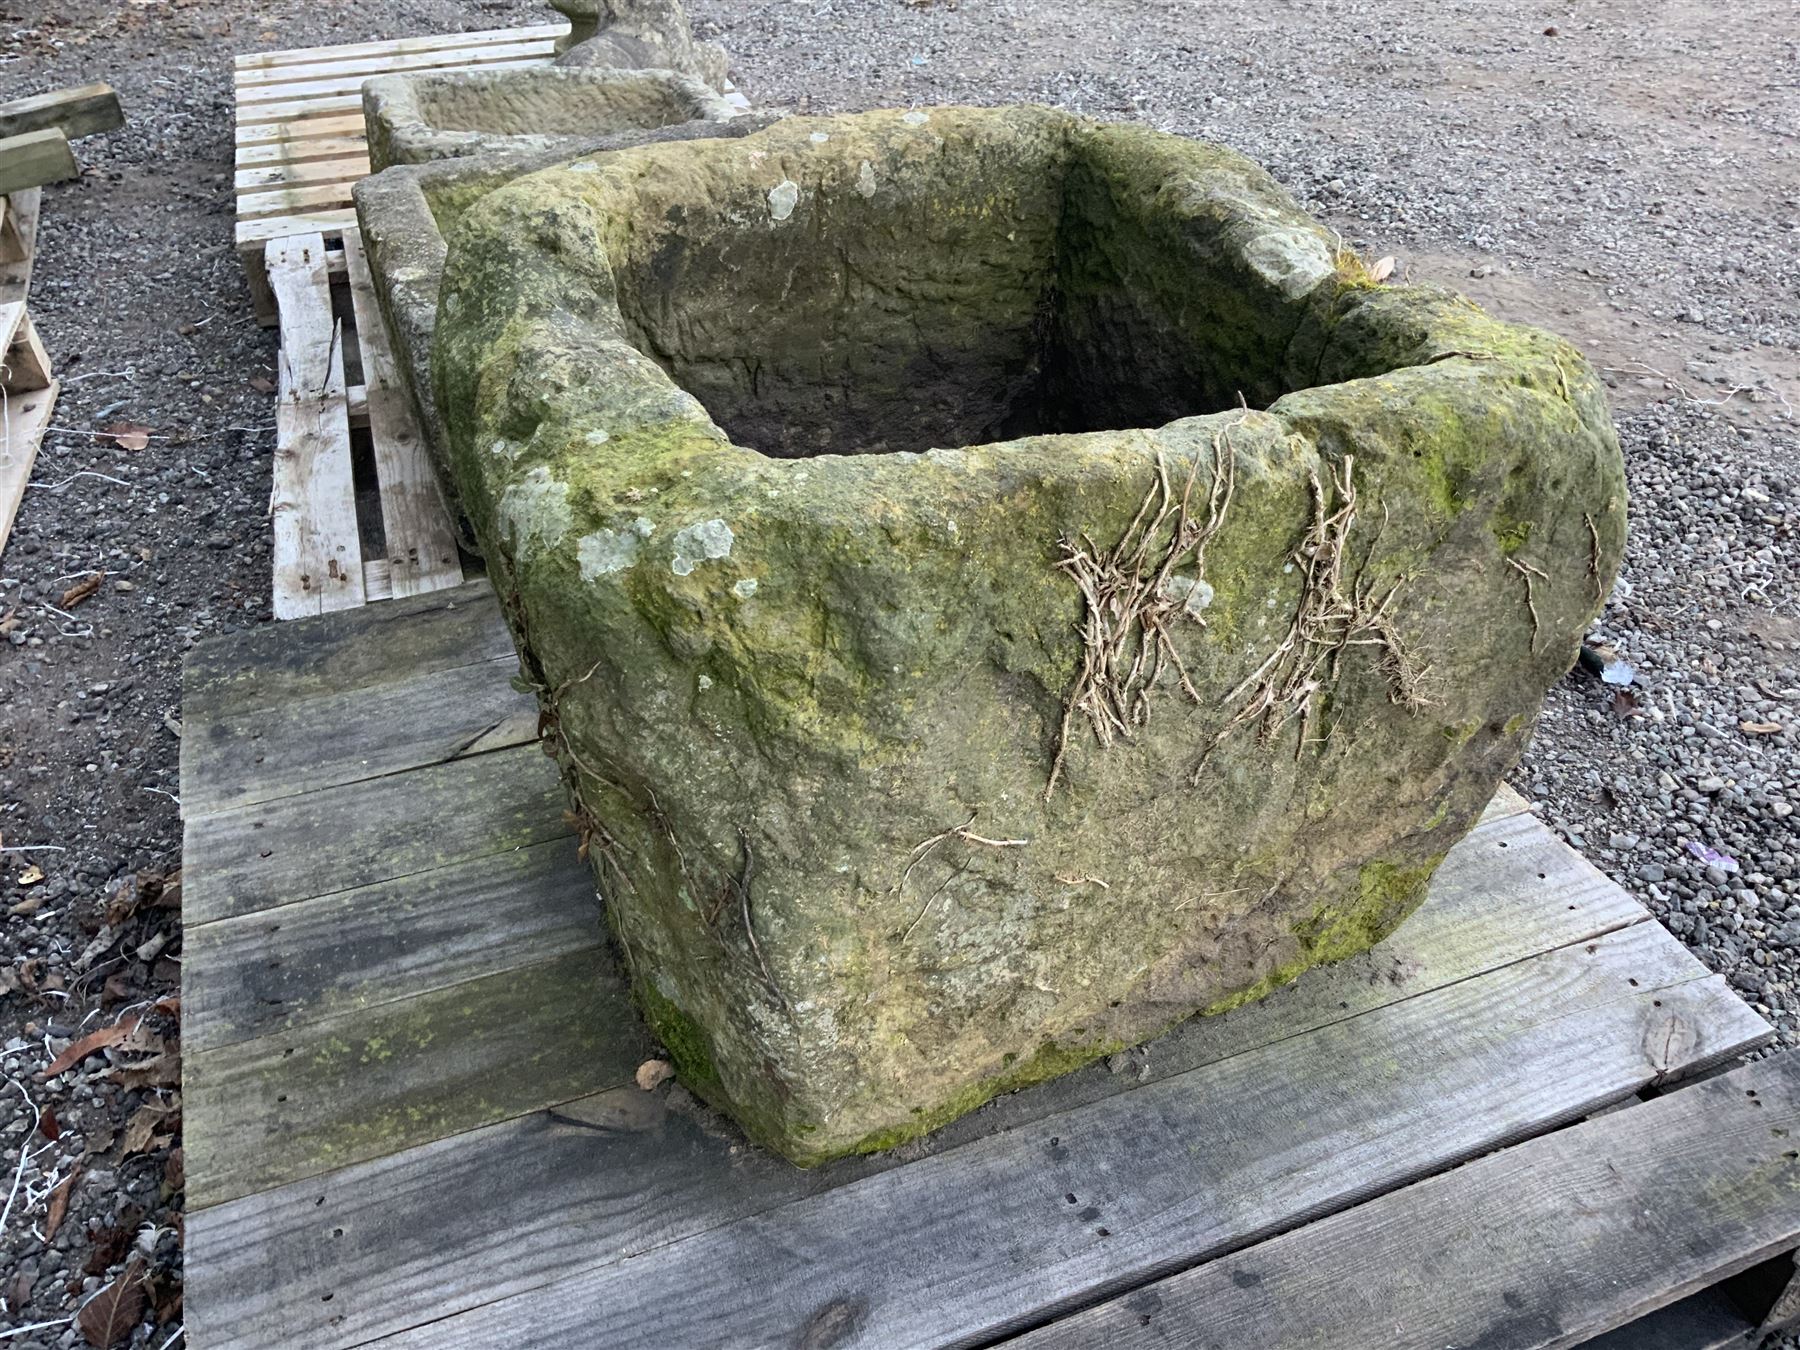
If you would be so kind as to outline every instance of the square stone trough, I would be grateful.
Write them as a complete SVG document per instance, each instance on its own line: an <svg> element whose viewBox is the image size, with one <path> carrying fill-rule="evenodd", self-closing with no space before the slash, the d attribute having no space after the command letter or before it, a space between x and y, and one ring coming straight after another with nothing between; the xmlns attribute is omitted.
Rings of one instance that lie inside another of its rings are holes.
<svg viewBox="0 0 1800 1350"><path fill-rule="evenodd" d="M529 67L516 69L390 75L368 80L363 87L364 117L372 170L501 150L532 151L559 149L572 155L599 136L697 122L725 122L738 111L699 79L667 70Z"/></svg>
<svg viewBox="0 0 1800 1350"><path fill-rule="evenodd" d="M1264 994L1314 964L1365 950L1403 920L1526 744L1545 689L1566 671L1618 565L1626 523L1622 463L1599 381L1575 349L1434 288L1381 286L1255 165L1221 147L1021 106L784 120L741 139L669 142L583 158L517 179L472 203L451 231L431 367L449 472L488 556L644 1013L690 1087L796 1163L891 1146L1015 1088Z"/></svg>

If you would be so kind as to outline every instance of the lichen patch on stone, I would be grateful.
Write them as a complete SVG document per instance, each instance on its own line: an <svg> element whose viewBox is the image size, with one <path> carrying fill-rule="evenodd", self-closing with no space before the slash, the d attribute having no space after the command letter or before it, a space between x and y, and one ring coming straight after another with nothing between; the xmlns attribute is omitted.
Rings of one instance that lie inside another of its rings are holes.
<svg viewBox="0 0 1800 1350"><path fill-rule="evenodd" d="M875 195L878 187L876 175L870 162L866 159L861 162L857 175L856 191L867 200Z"/></svg>
<svg viewBox="0 0 1800 1350"><path fill-rule="evenodd" d="M625 570L636 562L641 545L641 535L635 530L622 532L603 528L580 538L577 548L577 556L582 580L589 581Z"/></svg>
<svg viewBox="0 0 1800 1350"><path fill-rule="evenodd" d="M743 578L734 583L733 588L734 593L741 598L747 599L752 597L757 593L758 583L755 578Z"/></svg>
<svg viewBox="0 0 1800 1350"><path fill-rule="evenodd" d="M559 544L571 528L572 518L567 485L552 478L546 466L536 466L506 488L498 504L497 513L504 533L511 541L516 560L522 562Z"/></svg>
<svg viewBox="0 0 1800 1350"><path fill-rule="evenodd" d="M734 541L734 534L725 520L716 518L685 527L674 535L671 569L677 576L688 576L700 562L720 559L730 555Z"/></svg>
<svg viewBox="0 0 1800 1350"><path fill-rule="evenodd" d="M768 197L772 219L777 222L784 221L791 217L799 199L799 187L794 181L785 179L769 191Z"/></svg>

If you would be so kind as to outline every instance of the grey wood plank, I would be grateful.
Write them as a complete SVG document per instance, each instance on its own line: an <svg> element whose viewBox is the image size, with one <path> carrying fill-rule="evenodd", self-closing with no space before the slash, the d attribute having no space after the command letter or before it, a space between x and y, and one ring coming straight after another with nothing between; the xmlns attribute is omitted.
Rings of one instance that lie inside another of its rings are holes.
<svg viewBox="0 0 1800 1350"><path fill-rule="evenodd" d="M188 1054L276 1032L286 1032L341 1012L365 1009L596 946L602 939L600 905L590 870L578 859L574 840L559 839L185 930L182 967L183 1047Z"/></svg>
<svg viewBox="0 0 1800 1350"><path fill-rule="evenodd" d="M191 817L409 770L536 739L538 710L535 698L511 687L517 659L510 654L474 664L419 673L402 681L292 701L281 706L223 716L183 735L181 761L184 812Z"/></svg>
<svg viewBox="0 0 1800 1350"><path fill-rule="evenodd" d="M554 764L535 743L470 756L396 777L380 778L188 820L184 834L183 918L190 931L199 924L405 876L570 835L565 795Z"/></svg>
<svg viewBox="0 0 1800 1350"><path fill-rule="evenodd" d="M366 1010L335 1015L299 1029L187 1055L182 1069L187 1198L191 1211L626 1083L651 1049L616 969L596 947Z"/></svg>
<svg viewBox="0 0 1800 1350"><path fill-rule="evenodd" d="M898 1156L851 1160L805 1174L747 1145L683 1093L613 1092L193 1215L188 1227L188 1321L198 1344L350 1346L515 1294L524 1296L418 1334L416 1344L503 1344L517 1324L546 1345L562 1333L533 1324L531 1307L546 1300L594 1323L640 1301L600 1268L629 1256L634 1273L665 1259L657 1249L808 1196L853 1195L842 1210L873 1228L937 1216L953 1231L929 1236L951 1261L977 1243L1058 1269L1065 1242L1096 1258L1142 1224L1131 1242L1152 1251L1218 1227L1244 1228L1234 1206L1263 1197L1269 1224L1366 1168L1406 1176L1446 1150L1471 1150L1630 1093L1661 1072L1676 1073L1767 1035L1767 1030L1655 925L1642 924L1479 975L1448 957L1438 969L1444 987L1413 997L1349 962L1308 976L1318 995L1304 1002L1277 998L1195 1026L1219 1028L1222 1042L1204 1067L1144 1085L1100 1066L995 1103ZM683 1318L709 1305L736 1311L742 1291L719 1288L682 1259L683 1278L693 1279L666 1337L642 1322L618 1343L707 1344ZM837 1234L835 1255L787 1236L769 1232L770 1275L794 1276L781 1262L816 1253L821 1285L842 1282L850 1248L880 1243L879 1233ZM913 1248L868 1252L867 1278L922 1263L892 1290L901 1306L944 1272ZM1114 1238L1065 1231L1070 1218L1105 1200ZM895 1194L868 1191L870 1177L912 1173L934 1169ZM1097 1082L1096 1100L1062 1111L1067 1084ZM1377 1009L1314 1028L1319 1009L1371 1007ZM1449 916L1418 930L1449 942L1459 925ZM658 1278L645 1285L645 1309L671 1297ZM1645 1038L1672 1047L1667 1061L1647 1061ZM1022 1202L1054 1199L1010 1230ZM761 1239L740 1228L730 1250L754 1248ZM982 1180L992 1168L1010 1168L1007 1185ZM1483 899L1469 892L1460 913L1473 916ZM1260 1151L1268 1178L1247 1171ZM1581 916L1548 904L1547 916Z"/></svg>
<svg viewBox="0 0 1800 1350"><path fill-rule="evenodd" d="M839 1345L871 1346L972 1344L1324 1215L1582 1114L1641 1087L1666 1065L1645 1052L1672 1027L1691 1034L1703 1059L1731 1053L1767 1032L1716 976L1641 993L1627 986L1619 953L1649 931L1644 924L1587 947L1561 950L1448 989L1031 1124L990 1139L641 1254L391 1338L390 1347L566 1347L604 1316L609 1346L795 1345L835 1329Z"/></svg>
<svg viewBox="0 0 1800 1350"><path fill-rule="evenodd" d="M492 587L483 579L453 589L286 623L268 624L249 631L205 640L188 653L183 665L183 726L204 734L207 724L229 716L280 707L288 702L411 680L424 673L501 658L514 650Z"/></svg>
<svg viewBox="0 0 1800 1350"><path fill-rule="evenodd" d="M1431 1350L1460 1345L1563 1350L1776 1254L1800 1239L1800 1057L1791 1051L1637 1107L1499 1153L1281 1238L1142 1289L1014 1343L1035 1350L1093 1346L1265 1346L1296 1350Z"/></svg>

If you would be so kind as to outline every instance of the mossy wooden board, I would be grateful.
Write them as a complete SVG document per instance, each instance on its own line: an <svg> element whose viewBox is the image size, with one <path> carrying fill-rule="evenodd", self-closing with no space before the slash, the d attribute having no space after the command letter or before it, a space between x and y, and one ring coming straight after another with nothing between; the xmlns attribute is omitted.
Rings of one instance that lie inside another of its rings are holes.
<svg viewBox="0 0 1800 1350"><path fill-rule="evenodd" d="M1317 971L1263 1002L1181 1027L1140 1052L1006 1098L905 1150L803 1173L755 1149L675 1086L644 1094L628 1079L651 1051L601 941L582 946L577 912L585 897L553 764L531 743L202 815L189 778L188 958L205 1008L189 1070L188 1319L197 1344L210 1345L559 1344L604 1320L621 1344L705 1344L727 1333L790 1340L859 1312L865 1342L955 1340L1053 1316L1065 1287L1106 1293L1167 1274L1170 1255L1253 1238L1546 1128L1763 1040L1768 1029L1638 907L1505 794L1444 864L1420 913L1368 955ZM445 611L396 606L297 622L286 669L307 669L306 635L339 655L315 660L311 735L285 738L264 772L309 782L372 715L350 688L327 694L334 662L363 663L363 681L406 689L405 671L382 673L357 644L437 651L440 676L459 644ZM220 980L221 962L283 961L278 1030L242 1003L260 986L247 972ZM391 743L427 745L442 704L379 702ZM255 688L242 656L201 648L203 662ZM465 609L471 643L494 613ZM409 920L440 894L445 912ZM894 1322L895 1308L940 1322Z"/></svg>

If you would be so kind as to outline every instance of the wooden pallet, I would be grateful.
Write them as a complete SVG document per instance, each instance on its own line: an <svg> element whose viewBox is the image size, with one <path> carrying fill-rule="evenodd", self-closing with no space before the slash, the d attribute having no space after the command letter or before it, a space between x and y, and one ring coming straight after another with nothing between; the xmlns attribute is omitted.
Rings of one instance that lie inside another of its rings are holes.
<svg viewBox="0 0 1800 1350"><path fill-rule="evenodd" d="M36 247L40 190L34 187L0 198L0 550L3 554L59 393L49 361L26 304Z"/></svg>
<svg viewBox="0 0 1800 1350"><path fill-rule="evenodd" d="M477 68L490 69L550 64L567 22L548 25L252 54L238 57L235 62L237 249L246 269L258 318L267 326L276 323L275 301L267 277L267 250L274 240L316 233L333 242L356 223L350 188L370 172L360 94L362 83L376 75ZM742 96L728 89L725 97L743 108L750 106Z"/></svg>
<svg viewBox="0 0 1800 1350"><path fill-rule="evenodd" d="M406 391L397 372L358 234L352 229L330 244L319 234L286 237L269 244L269 278L281 319L275 461L270 511L273 531L273 610L277 619L291 619L459 585L465 580L454 534ZM351 353L361 377L352 382L346 376L346 352ZM365 462L355 442L366 435L369 453ZM378 510L359 510L359 499L378 501Z"/></svg>
<svg viewBox="0 0 1800 1350"><path fill-rule="evenodd" d="M1028 1344L1393 1347L1571 1345L1647 1314L1721 1322L1696 1291L1800 1245L1800 1062L1785 1056L1675 1091L1675 1083L1767 1041L1770 1029L1639 907L1504 793L1440 870L1425 907L1382 946L1227 1015L1188 1023L1149 1047L1142 1076L1095 1067L998 1101L903 1152L801 1172L753 1147L676 1087L640 1092L631 1075L651 1050L603 936L590 874L577 859L553 766L536 743L537 707L508 683L517 661L491 592L472 586L203 643L188 659L182 745L187 1329L195 1347L488 1347L988 1344L1042 1327ZM1654 1346L1644 1322L1621 1345Z"/></svg>

